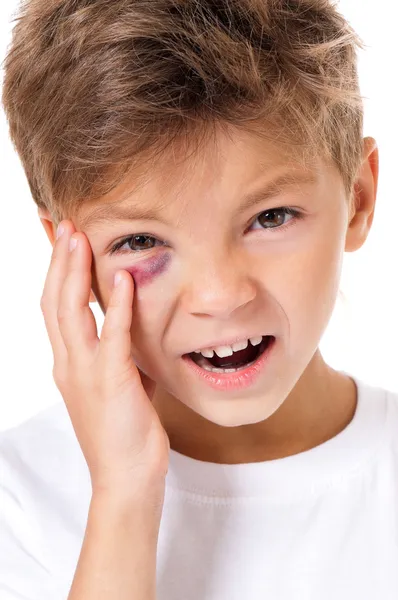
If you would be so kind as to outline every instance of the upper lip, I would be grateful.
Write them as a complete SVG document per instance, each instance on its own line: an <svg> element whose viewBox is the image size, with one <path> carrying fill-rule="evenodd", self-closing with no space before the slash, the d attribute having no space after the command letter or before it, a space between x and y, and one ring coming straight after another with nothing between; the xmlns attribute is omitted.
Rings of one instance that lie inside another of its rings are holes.
<svg viewBox="0 0 398 600"><path fill-rule="evenodd" d="M190 354L196 350L202 350L208 348L215 348L221 346L232 346L236 342L256 337L260 336L264 337L273 335L271 334L262 334L257 332L257 333L246 335L248 334L243 334L232 336L228 338L225 338L221 340L212 341L204 344L199 344L193 349L187 352L186 354Z"/></svg>

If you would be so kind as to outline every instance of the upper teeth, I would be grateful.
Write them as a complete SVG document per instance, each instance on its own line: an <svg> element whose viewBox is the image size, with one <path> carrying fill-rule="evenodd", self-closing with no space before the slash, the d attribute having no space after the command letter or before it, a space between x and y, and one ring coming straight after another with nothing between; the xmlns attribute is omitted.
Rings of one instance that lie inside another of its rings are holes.
<svg viewBox="0 0 398 600"><path fill-rule="evenodd" d="M200 350L195 350L194 353L201 353L204 357L209 358L213 358L214 352L220 357L232 356L233 352L245 349L248 345L248 339L234 343L232 346L222 346L211 348L207 348ZM260 344L262 340L262 336L256 336L249 339L252 345L255 346Z"/></svg>

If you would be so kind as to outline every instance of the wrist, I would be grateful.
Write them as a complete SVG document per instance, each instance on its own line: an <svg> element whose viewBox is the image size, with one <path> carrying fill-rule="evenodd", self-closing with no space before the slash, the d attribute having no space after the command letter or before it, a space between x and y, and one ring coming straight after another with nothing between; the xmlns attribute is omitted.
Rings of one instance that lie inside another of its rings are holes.
<svg viewBox="0 0 398 600"><path fill-rule="evenodd" d="M165 488L165 479L157 480L153 480L143 481L135 481L134 486L127 484L122 485L120 482L111 484L92 485L92 493L91 504L100 505L110 510L125 512L133 511L145 513L145 511L155 512L163 507Z"/></svg>

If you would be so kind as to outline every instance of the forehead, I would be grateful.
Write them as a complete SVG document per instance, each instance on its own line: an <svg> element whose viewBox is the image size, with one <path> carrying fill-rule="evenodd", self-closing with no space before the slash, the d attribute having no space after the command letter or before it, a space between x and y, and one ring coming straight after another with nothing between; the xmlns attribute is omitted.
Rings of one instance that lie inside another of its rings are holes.
<svg viewBox="0 0 398 600"><path fill-rule="evenodd" d="M303 182L307 179L315 182L325 176L332 165L322 160L318 156L299 153L295 147L281 144L251 133L232 129L207 138L201 144L194 146L181 141L173 144L165 154L153 160L145 160L129 172L128 176L109 193L98 200L85 203L80 207L78 219L82 229L118 218L134 218L134 209L141 219L152 219L154 214L187 206L192 202L209 201L233 195L243 199L260 180L264 183L278 180L280 186Z"/></svg>

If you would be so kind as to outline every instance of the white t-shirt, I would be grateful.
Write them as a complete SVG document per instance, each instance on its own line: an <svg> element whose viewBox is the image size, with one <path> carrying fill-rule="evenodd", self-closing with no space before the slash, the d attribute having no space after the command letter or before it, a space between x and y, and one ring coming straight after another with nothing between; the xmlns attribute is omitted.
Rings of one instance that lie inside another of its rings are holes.
<svg viewBox="0 0 398 600"><path fill-rule="evenodd" d="M157 600L398 600L398 394L368 385L354 377L358 390L358 403L354 419L339 435L311 450L282 459L250 464L223 465L195 460L171 450L164 505L159 535L157 570ZM66 600L72 583L84 535L91 495L89 472L63 401L0 435L0 600Z"/></svg>

